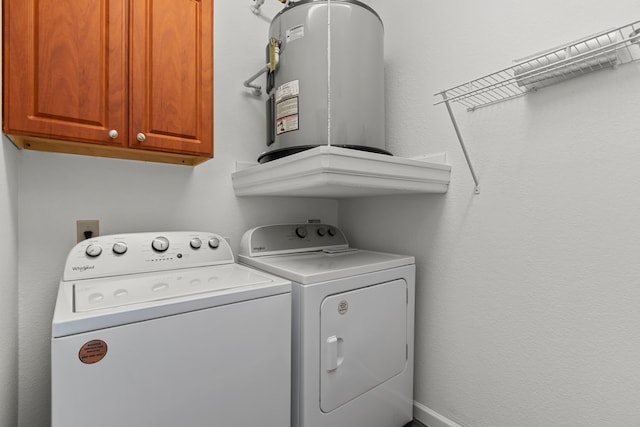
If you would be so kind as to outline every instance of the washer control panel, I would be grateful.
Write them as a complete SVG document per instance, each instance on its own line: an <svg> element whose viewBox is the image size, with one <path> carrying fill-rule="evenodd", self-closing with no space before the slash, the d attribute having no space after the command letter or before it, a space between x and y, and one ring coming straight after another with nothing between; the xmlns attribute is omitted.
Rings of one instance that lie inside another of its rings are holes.
<svg viewBox="0 0 640 427"><path fill-rule="evenodd" d="M240 254L253 257L259 256L307 252L325 250L334 250L345 249L349 247L347 240L343 232L335 226L317 223L307 224L289 224L271 225L254 228L245 233L241 241Z"/></svg>
<svg viewBox="0 0 640 427"><path fill-rule="evenodd" d="M100 236L80 242L69 252L63 275L64 281L114 276L120 275L160 271L172 269L196 267L234 263L234 258L230 247L226 240L217 234L206 232L155 232L151 233L136 233Z"/></svg>

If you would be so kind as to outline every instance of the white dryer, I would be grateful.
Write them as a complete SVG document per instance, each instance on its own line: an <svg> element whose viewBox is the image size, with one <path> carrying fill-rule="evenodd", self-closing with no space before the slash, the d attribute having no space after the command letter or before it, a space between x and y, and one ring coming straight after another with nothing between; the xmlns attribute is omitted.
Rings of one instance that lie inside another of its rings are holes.
<svg viewBox="0 0 640 427"><path fill-rule="evenodd" d="M290 327L291 285L288 280L236 264L228 243L217 234L201 232L166 232L102 236L79 243L69 253L59 288L52 326L52 427L102 427L249 426L258 425L274 427L288 426L290 421Z"/></svg>
<svg viewBox="0 0 640 427"><path fill-rule="evenodd" d="M247 231L242 238L239 258L240 262L292 281L292 427L401 427L412 420L413 404L414 305L415 273L415 257L354 249L349 247L346 237L337 227L321 224L266 225Z"/></svg>

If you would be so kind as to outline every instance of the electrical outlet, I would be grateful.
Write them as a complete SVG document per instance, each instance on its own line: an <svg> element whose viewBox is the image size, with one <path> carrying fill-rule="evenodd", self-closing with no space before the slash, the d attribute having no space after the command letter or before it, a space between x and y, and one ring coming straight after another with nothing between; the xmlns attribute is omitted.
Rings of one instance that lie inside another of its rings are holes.
<svg viewBox="0 0 640 427"><path fill-rule="evenodd" d="M99 220L77 220L77 242L80 242L86 239L99 236Z"/></svg>

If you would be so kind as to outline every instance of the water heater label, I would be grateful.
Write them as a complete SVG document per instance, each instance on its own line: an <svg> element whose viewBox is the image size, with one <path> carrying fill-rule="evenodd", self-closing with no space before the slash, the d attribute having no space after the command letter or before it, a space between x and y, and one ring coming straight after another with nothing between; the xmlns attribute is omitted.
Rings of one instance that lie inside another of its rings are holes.
<svg viewBox="0 0 640 427"><path fill-rule="evenodd" d="M279 135L290 131L294 131L299 129L299 124L298 115L284 117L276 120L276 134Z"/></svg>
<svg viewBox="0 0 640 427"><path fill-rule="evenodd" d="M298 97L293 97L295 98L290 98L277 103L276 108L276 118L279 119L289 116L296 115L298 114Z"/></svg>
<svg viewBox="0 0 640 427"><path fill-rule="evenodd" d="M299 88L299 80L295 80L283 84L279 86L276 90L276 102L279 102L287 98L298 96L300 91Z"/></svg>
<svg viewBox="0 0 640 427"><path fill-rule="evenodd" d="M304 26L302 25L298 25L287 30L286 33L286 42L288 43L301 38L304 37Z"/></svg>
<svg viewBox="0 0 640 427"><path fill-rule="evenodd" d="M276 135L280 135L287 132L294 131L299 129L299 80L294 80L280 85L276 90L275 99L276 97Z"/></svg>

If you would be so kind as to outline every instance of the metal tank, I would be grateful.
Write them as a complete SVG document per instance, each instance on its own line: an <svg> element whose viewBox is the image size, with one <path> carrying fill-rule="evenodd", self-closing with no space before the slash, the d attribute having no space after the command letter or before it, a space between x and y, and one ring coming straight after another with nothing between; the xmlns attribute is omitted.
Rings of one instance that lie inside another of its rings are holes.
<svg viewBox="0 0 640 427"><path fill-rule="evenodd" d="M302 0L289 5L274 17L269 28L270 43L267 47L267 58L273 65L273 46L279 47L279 61L267 75L267 150L257 160L262 163L321 145L339 146L389 154L385 149L384 70L383 24L378 14L370 6L355 0Z"/></svg>

